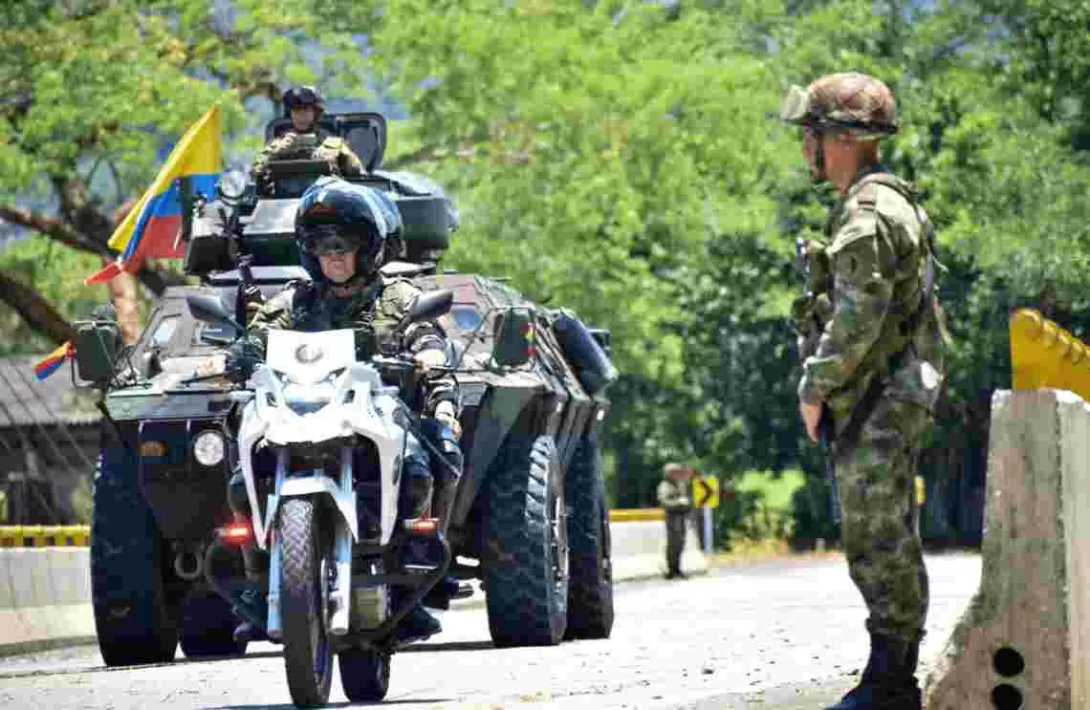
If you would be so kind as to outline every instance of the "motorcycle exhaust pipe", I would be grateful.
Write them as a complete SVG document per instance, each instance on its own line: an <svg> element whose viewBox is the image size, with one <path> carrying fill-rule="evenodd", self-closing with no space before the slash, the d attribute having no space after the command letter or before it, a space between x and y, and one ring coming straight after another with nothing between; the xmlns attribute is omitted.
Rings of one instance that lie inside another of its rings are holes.
<svg viewBox="0 0 1090 710"><path fill-rule="evenodd" d="M203 566L201 558L197 551L191 550L184 550L179 552L175 555L173 567L175 572L178 577L185 581L194 581L203 574Z"/></svg>

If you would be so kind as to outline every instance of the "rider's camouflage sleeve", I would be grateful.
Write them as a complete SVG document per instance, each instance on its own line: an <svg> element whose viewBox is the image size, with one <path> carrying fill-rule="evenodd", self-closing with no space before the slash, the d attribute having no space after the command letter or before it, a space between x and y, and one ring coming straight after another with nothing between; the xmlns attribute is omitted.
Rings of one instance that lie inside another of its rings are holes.
<svg viewBox="0 0 1090 710"><path fill-rule="evenodd" d="M356 331L358 356L366 358L378 352L380 343L388 343L394 331L420 292L411 282L401 279L380 279L352 297L336 298L321 292L311 284L290 286L263 304L250 321L246 339L251 352L263 359L268 330L291 329L313 332L341 328L350 328ZM400 343L392 344L395 350L416 353L430 349L438 349L449 355L448 339L442 327L432 321L410 326ZM431 414L439 403L445 400L454 403L456 412L461 410L456 382L449 374L429 379L427 389L426 413Z"/></svg>
<svg viewBox="0 0 1090 710"><path fill-rule="evenodd" d="M831 394L851 383L859 367L881 333L883 322L892 300L893 283L882 275L880 265L889 259L881 253L887 242L879 238L878 221L873 213L856 211L849 213L846 220L837 232L829 251L834 285L833 312L818 343L815 353L805 361L803 378L800 383L798 393L801 400L810 403L818 403L829 399Z"/></svg>
<svg viewBox="0 0 1090 710"><path fill-rule="evenodd" d="M407 280L396 279L388 282L377 305L373 325L376 335L380 340L383 332L393 330L408 311L413 301L421 294L420 290ZM408 328L402 340L401 347L414 354L433 349L442 351L449 358L450 351L446 334L438 323L430 321L414 324ZM427 391L426 413L432 414L441 401L449 401L454 405L456 413L461 411L460 400L456 383L449 374L429 379Z"/></svg>

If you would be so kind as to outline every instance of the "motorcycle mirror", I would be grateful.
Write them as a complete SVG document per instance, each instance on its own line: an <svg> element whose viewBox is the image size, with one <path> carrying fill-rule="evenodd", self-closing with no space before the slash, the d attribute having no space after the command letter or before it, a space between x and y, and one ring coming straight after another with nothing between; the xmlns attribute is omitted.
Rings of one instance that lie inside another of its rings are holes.
<svg viewBox="0 0 1090 710"><path fill-rule="evenodd" d="M420 294L412 303L407 314L400 324L398 330L402 330L411 324L435 319L449 312L453 302L453 291L445 289Z"/></svg>
<svg viewBox="0 0 1090 710"><path fill-rule="evenodd" d="M224 325L230 327L238 334L242 334L245 330L234 319L218 297L206 294L187 294L186 302L192 315L198 320L217 325Z"/></svg>

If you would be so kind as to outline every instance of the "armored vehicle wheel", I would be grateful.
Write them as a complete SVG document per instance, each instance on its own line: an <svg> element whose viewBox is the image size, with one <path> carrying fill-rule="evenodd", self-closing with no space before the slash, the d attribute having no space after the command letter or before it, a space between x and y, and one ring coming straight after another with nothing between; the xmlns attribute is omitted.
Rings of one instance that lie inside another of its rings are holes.
<svg viewBox="0 0 1090 710"><path fill-rule="evenodd" d="M554 440L546 435L534 439L515 436L506 441L489 476L484 583L491 636L496 646L553 645L561 642L567 621L568 563L566 515L560 466Z"/></svg>
<svg viewBox="0 0 1090 710"><path fill-rule="evenodd" d="M370 649L343 651L338 654L338 662L342 688L347 698L353 702L371 702L383 700L388 692L392 657L390 653Z"/></svg>
<svg viewBox="0 0 1090 710"><path fill-rule="evenodd" d="M124 446L116 442L103 448L94 480L90 559L93 609L99 647L106 665L111 667L169 662L173 660L178 642L178 629L164 584L164 571L169 569L166 546L161 537L150 509L140 494L137 463Z"/></svg>
<svg viewBox="0 0 1090 710"><path fill-rule="evenodd" d="M196 594L187 599L184 611L181 639L181 646L184 653L188 658L240 655L246 653L247 641L236 642L232 635L238 622L231 610L228 602L216 594Z"/></svg>
<svg viewBox="0 0 1090 710"><path fill-rule="evenodd" d="M568 529L570 572L566 639L601 639L610 637L614 616L610 529L599 443L595 435L588 435L580 440L565 477L565 494L568 505Z"/></svg>
<svg viewBox="0 0 1090 710"><path fill-rule="evenodd" d="M280 608L286 673L290 694L296 706L302 708L317 707L326 704L330 692L333 654L327 635L326 600L328 596L328 546L317 524L314 501L303 498L290 498L283 503L278 516L277 532L280 538L281 580Z"/></svg>

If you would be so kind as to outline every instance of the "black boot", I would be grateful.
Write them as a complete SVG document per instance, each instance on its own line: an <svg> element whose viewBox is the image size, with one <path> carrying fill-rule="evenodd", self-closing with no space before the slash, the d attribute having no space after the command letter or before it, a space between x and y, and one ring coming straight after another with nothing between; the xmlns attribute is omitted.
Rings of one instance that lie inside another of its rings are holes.
<svg viewBox="0 0 1090 710"><path fill-rule="evenodd" d="M849 691L837 704L827 707L826 710L922 710L922 698L915 676L918 660L919 642L907 642L888 636L871 633L871 654L858 686Z"/></svg>
<svg viewBox="0 0 1090 710"><path fill-rule="evenodd" d="M442 626L438 619L426 611L422 605L418 604L399 622L396 631L396 636L399 643L404 644L424 640L442 631Z"/></svg>

